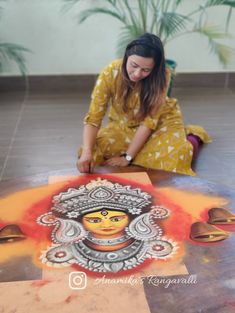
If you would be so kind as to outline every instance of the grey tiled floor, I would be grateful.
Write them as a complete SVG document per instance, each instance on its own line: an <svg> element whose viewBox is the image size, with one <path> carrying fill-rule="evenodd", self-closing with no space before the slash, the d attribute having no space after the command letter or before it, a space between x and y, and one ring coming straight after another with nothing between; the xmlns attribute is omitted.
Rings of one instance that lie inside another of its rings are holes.
<svg viewBox="0 0 235 313"><path fill-rule="evenodd" d="M88 101L88 95L84 99L83 95L53 95L37 95L29 96L25 102L18 103L17 95L3 96L0 107L0 132L0 157L1 179L11 178L57 170L64 168L70 168L74 166L76 158L76 150L81 142L81 137L82 117L85 113Z"/></svg>
<svg viewBox="0 0 235 313"><path fill-rule="evenodd" d="M0 180L48 172L58 170L75 168L76 155L77 147L81 144L82 136L82 119L88 107L90 95L88 91L82 93L38 94L30 94L25 101L21 93L9 94L1 94L0 111ZM213 143L203 147L196 163L195 168L199 177L226 184L234 188L235 184L235 90L214 88L187 88L174 89L173 94L179 100L186 124L199 124L205 127L213 138Z"/></svg>

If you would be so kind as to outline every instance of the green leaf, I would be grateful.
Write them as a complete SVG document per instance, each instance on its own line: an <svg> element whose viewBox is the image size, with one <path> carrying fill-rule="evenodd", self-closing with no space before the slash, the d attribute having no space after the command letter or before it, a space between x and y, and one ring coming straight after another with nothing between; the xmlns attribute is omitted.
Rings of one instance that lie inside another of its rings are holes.
<svg viewBox="0 0 235 313"><path fill-rule="evenodd" d="M228 32L230 22L232 14L232 8L233 7L229 8L228 15L227 16L225 28L226 32Z"/></svg>
<svg viewBox="0 0 235 313"><path fill-rule="evenodd" d="M0 18L3 10L3 7L1 6L1 2L6 2L6 0L0 0Z"/></svg>
<svg viewBox="0 0 235 313"><path fill-rule="evenodd" d="M220 5L224 5L228 6L233 7L235 8L235 0L208 0L205 5L205 7L216 6Z"/></svg>
<svg viewBox="0 0 235 313"><path fill-rule="evenodd" d="M230 63L232 56L233 54L234 56L234 49L233 49L226 45L224 45L214 41L210 41L211 52L212 52L217 55L219 60L221 64L226 65Z"/></svg>
<svg viewBox="0 0 235 313"><path fill-rule="evenodd" d="M142 23L142 26L145 33L147 30L147 24L148 10L148 6L146 1L144 0L138 0L139 10Z"/></svg>
<svg viewBox="0 0 235 313"><path fill-rule="evenodd" d="M222 62L227 60L229 54L226 46L216 42L217 39L225 38L226 34L218 28L204 25L204 19L207 19L207 9L214 6L225 6L229 7L227 15L225 18L224 25L225 30L227 30L231 19L232 9L235 8L235 0L205 0L200 2L203 4L193 4L192 9L186 16L176 11L181 4L182 6L185 0L103 0L103 7L93 7L90 9L83 10L79 15L79 21L81 23L91 16L100 13L109 15L120 21L124 26L119 37L118 44L118 54L123 54L125 48L128 43L145 32L149 32L154 33L160 37L164 44L177 37L185 34L195 32L199 33L207 38L214 51ZM81 0L64 0L64 2L75 4Z"/></svg>
<svg viewBox="0 0 235 313"><path fill-rule="evenodd" d="M23 47L19 45L10 43L0 43L0 63L14 61L17 65L20 71L23 76L26 76L27 73L26 62L24 54L26 52L31 52L30 50Z"/></svg>
<svg viewBox="0 0 235 313"><path fill-rule="evenodd" d="M198 28L193 29L194 32L197 32L204 35L210 39L218 39L231 38L231 35L227 34L229 33L222 32L218 26L206 25L204 25Z"/></svg>
<svg viewBox="0 0 235 313"><path fill-rule="evenodd" d="M222 64L227 65L231 60L232 55L234 54L234 50L228 46L220 43L215 40L218 39L222 39L226 38L231 37L228 33L221 32L217 26L210 26L204 25L204 26L193 30L193 31L205 36L208 40L209 45L210 47L210 51L214 53Z"/></svg>
<svg viewBox="0 0 235 313"><path fill-rule="evenodd" d="M87 9L83 11L79 14L79 23L81 23L85 21L88 18L93 15L101 13L104 14L110 15L124 23L125 19L124 15L121 15L120 13L110 9L101 8L95 7L97 8Z"/></svg>
<svg viewBox="0 0 235 313"><path fill-rule="evenodd" d="M127 27L130 25L131 25L137 29L142 27L139 19L135 14L133 8L130 7L128 0L123 0L123 2L127 12L128 12L129 16L129 22L126 23Z"/></svg>
<svg viewBox="0 0 235 313"><path fill-rule="evenodd" d="M143 33L142 29L137 29L134 25L130 25L127 27L122 27L122 30L118 38L117 49L117 55L118 57L122 57L124 54L126 47L129 43L143 34Z"/></svg>
<svg viewBox="0 0 235 313"><path fill-rule="evenodd" d="M79 2L81 1L79 0L61 0L64 2L64 6L63 4L61 11L63 12L67 12L68 11Z"/></svg>
<svg viewBox="0 0 235 313"><path fill-rule="evenodd" d="M226 2L225 0L223 4L226 5L230 6L234 8L235 8L235 0L227 0Z"/></svg>
<svg viewBox="0 0 235 313"><path fill-rule="evenodd" d="M177 13L171 12L161 12L157 14L156 27L158 27L158 34L161 39L165 42L167 42L168 38L170 38L174 36L174 35L187 29L187 23L189 22L189 18L186 16Z"/></svg>
<svg viewBox="0 0 235 313"><path fill-rule="evenodd" d="M177 6L183 2L185 0L177 0L175 1Z"/></svg>

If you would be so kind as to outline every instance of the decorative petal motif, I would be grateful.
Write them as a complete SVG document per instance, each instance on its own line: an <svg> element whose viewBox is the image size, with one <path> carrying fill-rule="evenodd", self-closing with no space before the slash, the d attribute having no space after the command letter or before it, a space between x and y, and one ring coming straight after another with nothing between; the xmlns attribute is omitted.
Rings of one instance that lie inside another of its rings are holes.
<svg viewBox="0 0 235 313"><path fill-rule="evenodd" d="M170 210L167 209L167 208L160 206L152 206L151 209L150 213L151 213L153 218L162 219L167 218L170 214Z"/></svg>
<svg viewBox="0 0 235 313"><path fill-rule="evenodd" d="M133 214L134 215L139 215L141 213L141 209L133 207L134 208L129 209L129 213Z"/></svg>
<svg viewBox="0 0 235 313"><path fill-rule="evenodd" d="M162 238L162 240L157 240L150 243L149 249L147 253L149 256L149 257L153 258L166 259L172 256L172 254L174 254L178 248L174 242L165 238Z"/></svg>
<svg viewBox="0 0 235 313"><path fill-rule="evenodd" d="M113 198L114 196L114 192L111 190L103 186L102 187L98 187L94 190L91 191L88 195L89 198L94 200L97 201L107 201Z"/></svg>
<svg viewBox="0 0 235 313"><path fill-rule="evenodd" d="M115 262L117 263L112 263L110 264L106 263L104 264L104 268L109 272L113 272L115 273L123 269L124 267L124 262Z"/></svg>
<svg viewBox="0 0 235 313"><path fill-rule="evenodd" d="M154 222L152 221L151 217L151 213L146 213L137 217L130 223L128 228L126 228L126 231L129 236L138 240L145 240L143 241L157 239L161 237L163 232L159 225L153 225Z"/></svg>
<svg viewBox="0 0 235 313"><path fill-rule="evenodd" d="M58 221L58 218L55 216L54 216L52 212L48 212L50 213L46 213L37 218L37 223L44 226L49 226L56 225Z"/></svg>
<svg viewBox="0 0 235 313"><path fill-rule="evenodd" d="M61 245L63 246L54 246L50 247L47 251L43 251L42 255L41 256L41 261L46 264L50 266L62 267L71 265L71 264L75 263L75 261L72 253L69 246L65 246Z"/></svg>
<svg viewBox="0 0 235 313"><path fill-rule="evenodd" d="M55 243L67 244L68 243L78 242L86 238L87 234L87 233L82 224L76 221L72 220L68 220L58 219L58 223L57 227L53 230L52 234L52 238Z"/></svg>

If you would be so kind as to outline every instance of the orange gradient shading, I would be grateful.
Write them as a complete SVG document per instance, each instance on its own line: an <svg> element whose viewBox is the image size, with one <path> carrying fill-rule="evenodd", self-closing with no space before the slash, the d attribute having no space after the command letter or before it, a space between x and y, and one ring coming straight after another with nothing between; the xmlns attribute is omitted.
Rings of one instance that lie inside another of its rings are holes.
<svg viewBox="0 0 235 313"><path fill-rule="evenodd" d="M3 263L8 261L12 258L25 256L27 255L32 256L32 252L35 251L35 244L34 240L30 239L25 239L27 240L18 241L11 243L5 243L0 245L0 263Z"/></svg>
<svg viewBox="0 0 235 313"><path fill-rule="evenodd" d="M208 215L207 213L210 208L215 207L226 206L228 202L225 198L212 196L208 196L204 194L200 193L196 193L185 191L180 190L172 187L166 187L162 188L159 188L157 192L161 202L171 209L171 217L164 222L164 227L166 234L173 237L178 240L189 240L190 227L194 222L201 221L208 221Z"/></svg>
<svg viewBox="0 0 235 313"><path fill-rule="evenodd" d="M69 188L78 187L89 182L93 179L100 177L120 184L131 185L132 188L141 188L141 190L150 193L153 197L153 201L152 205L163 205L171 211L171 215L165 220L156 219L156 223L160 225L164 231L164 237L170 240L177 242L178 248L172 259L161 260L157 260L158 266L163 266L173 263L182 259L184 252L183 240L189 240L189 232L192 223L199 220L206 220L206 216L208 209L214 206L222 206L226 204L226 200L222 198L207 196L199 193L185 192L171 187L167 187L155 189L150 183L143 184L121 177L109 175L90 175L69 179L48 185L21 191L10 195L0 200L0 228L10 224L17 224L27 238L21 241L10 243L5 243L0 245L0 262L2 263L16 256L31 255L34 263L39 267L48 267L40 262L41 251L46 250L52 244L51 239L51 233L54 227L47 227L40 225L36 222L37 218L43 214L51 210L53 196ZM130 274L135 271L139 271L143 267L156 261L147 260L146 262L136 269L127 272Z"/></svg>

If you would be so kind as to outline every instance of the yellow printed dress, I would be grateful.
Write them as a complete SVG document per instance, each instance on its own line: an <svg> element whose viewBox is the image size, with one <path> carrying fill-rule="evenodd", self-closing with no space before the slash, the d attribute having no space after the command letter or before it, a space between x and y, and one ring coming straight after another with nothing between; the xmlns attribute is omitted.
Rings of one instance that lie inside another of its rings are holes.
<svg viewBox="0 0 235 313"><path fill-rule="evenodd" d="M176 99L167 97L165 102L154 116L147 116L143 121L139 122L135 117L140 105L139 95L138 91L134 89L128 99L128 112L124 113L122 109L122 103L117 91L120 85L122 60L115 60L104 69L99 76L93 91L90 107L88 112L84 119L84 123L100 127L104 116L109 106L109 120L106 126L100 129L97 136L96 144L93 151L93 160L96 165L102 164L104 160L113 156L118 156L126 151L132 140L139 125L144 125L152 130L151 136L133 160L133 164L152 169L160 169L168 171L191 175L196 175L191 168L191 164L193 152L193 148L190 142L186 138L186 131L184 126L180 109ZM201 126L190 126L190 132L195 134L201 138L203 142L210 142L210 138Z"/></svg>

